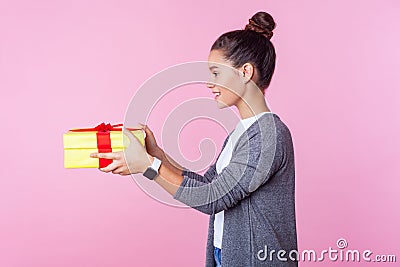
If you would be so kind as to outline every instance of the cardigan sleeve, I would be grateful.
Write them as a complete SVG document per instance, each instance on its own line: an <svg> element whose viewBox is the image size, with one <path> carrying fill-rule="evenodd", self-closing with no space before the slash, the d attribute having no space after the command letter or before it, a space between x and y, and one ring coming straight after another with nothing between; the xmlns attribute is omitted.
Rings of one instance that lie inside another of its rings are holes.
<svg viewBox="0 0 400 267"><path fill-rule="evenodd" d="M197 174L197 173L190 170L186 168L182 171L182 176L190 178L190 179L194 179L200 182L205 183L209 183L215 176L217 172L216 171L216 163L215 163L211 165L204 175Z"/></svg>
<svg viewBox="0 0 400 267"><path fill-rule="evenodd" d="M218 175L215 169L215 165L211 166L204 176L188 172L183 174L184 178L173 198L203 213L211 215L233 207L241 200L247 197L260 186L267 182L273 176L278 165L275 160L277 143L276 129L275 128L264 133L258 132L250 134L246 132L240 137L235 148L234 148L230 162ZM194 176L198 177L193 180Z"/></svg>

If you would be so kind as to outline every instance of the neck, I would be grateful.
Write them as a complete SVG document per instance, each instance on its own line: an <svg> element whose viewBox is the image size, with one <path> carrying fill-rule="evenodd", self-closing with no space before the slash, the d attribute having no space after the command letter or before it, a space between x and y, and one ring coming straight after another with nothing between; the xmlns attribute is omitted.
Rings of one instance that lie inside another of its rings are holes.
<svg viewBox="0 0 400 267"><path fill-rule="evenodd" d="M257 88L254 90L247 90L248 93L241 98L235 106L237 107L240 114L241 119L245 119L256 115L263 112L270 112L270 110L267 105L266 103L264 94L260 91L261 90Z"/></svg>

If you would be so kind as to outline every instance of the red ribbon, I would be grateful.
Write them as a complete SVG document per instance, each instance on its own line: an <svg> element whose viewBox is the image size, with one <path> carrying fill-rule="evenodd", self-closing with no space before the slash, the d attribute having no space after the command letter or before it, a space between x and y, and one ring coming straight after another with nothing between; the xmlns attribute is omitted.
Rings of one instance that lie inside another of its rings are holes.
<svg viewBox="0 0 400 267"><path fill-rule="evenodd" d="M122 131L122 128L115 128L123 126L123 124L119 124L111 125L110 123L106 124L104 122L100 124L93 128L87 128L73 129L69 130L75 132L96 131L102 132L113 131ZM140 130L140 128L125 128L125 129L133 131L134 130Z"/></svg>
<svg viewBox="0 0 400 267"><path fill-rule="evenodd" d="M110 135L110 131L122 131L122 128L116 128L123 126L123 124L119 124L111 125L110 123L106 124L104 122L100 124L93 128L88 128L72 129L69 131L77 132L96 131L98 153L105 153L112 152L111 142ZM103 168L107 166L113 162L113 160L111 159L99 158L99 168ZM124 128L131 131L134 130L142 130L139 128Z"/></svg>

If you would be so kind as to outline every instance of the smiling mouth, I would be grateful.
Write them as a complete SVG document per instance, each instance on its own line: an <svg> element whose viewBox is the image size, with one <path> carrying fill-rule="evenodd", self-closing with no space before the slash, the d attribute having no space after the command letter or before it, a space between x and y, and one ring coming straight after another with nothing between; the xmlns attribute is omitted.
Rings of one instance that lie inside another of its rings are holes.
<svg viewBox="0 0 400 267"><path fill-rule="evenodd" d="M215 98L219 97L221 93L219 92L213 92L213 93L215 96Z"/></svg>

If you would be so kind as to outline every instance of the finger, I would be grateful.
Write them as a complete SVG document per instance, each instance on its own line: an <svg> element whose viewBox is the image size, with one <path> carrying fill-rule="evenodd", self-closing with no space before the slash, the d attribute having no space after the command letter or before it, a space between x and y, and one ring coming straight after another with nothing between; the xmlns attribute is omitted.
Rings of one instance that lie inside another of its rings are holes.
<svg viewBox="0 0 400 267"><path fill-rule="evenodd" d="M114 174L120 174L124 172L125 170L125 168L124 167L120 167L115 169L111 172Z"/></svg>
<svg viewBox="0 0 400 267"><path fill-rule="evenodd" d="M141 124L139 125L142 125L144 130L146 133L146 134L153 135L152 131L150 129L147 125Z"/></svg>
<svg viewBox="0 0 400 267"><path fill-rule="evenodd" d="M99 168L99 170L107 173L113 171L118 168L120 167L120 165L114 162L105 167L101 168Z"/></svg>
<svg viewBox="0 0 400 267"><path fill-rule="evenodd" d="M138 123L140 129L141 128L144 132L143 131L144 135L144 138L146 138L146 135L149 133L145 130L147 129L147 125L140 123Z"/></svg>
<svg viewBox="0 0 400 267"><path fill-rule="evenodd" d="M90 157L94 158L98 158L113 159L113 160L116 159L120 159L120 158L119 154L113 152L103 153L98 153L94 152L96 153L92 153L91 152Z"/></svg>

